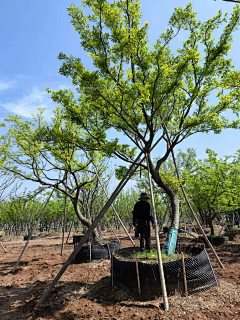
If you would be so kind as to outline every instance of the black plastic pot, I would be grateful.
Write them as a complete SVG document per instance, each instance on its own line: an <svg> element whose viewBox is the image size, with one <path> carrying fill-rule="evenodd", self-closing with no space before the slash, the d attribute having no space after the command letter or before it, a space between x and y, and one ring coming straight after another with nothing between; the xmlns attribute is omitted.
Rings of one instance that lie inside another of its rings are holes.
<svg viewBox="0 0 240 320"><path fill-rule="evenodd" d="M121 243L114 241L110 241L112 242L108 242L103 245L91 245L91 260L109 259L110 257L112 252L119 250L121 247ZM84 245L76 256L73 263L78 264L83 263L90 262L90 245Z"/></svg>
<svg viewBox="0 0 240 320"><path fill-rule="evenodd" d="M168 227L163 227L163 233L168 233L169 229Z"/></svg>
<svg viewBox="0 0 240 320"><path fill-rule="evenodd" d="M38 239L38 237L36 236L31 236L31 239L30 240ZM29 235L25 236L24 235L24 240L28 240L29 239Z"/></svg>
<svg viewBox="0 0 240 320"><path fill-rule="evenodd" d="M215 246L219 246L225 243L225 237L219 236L215 237L207 236L207 237L212 245ZM207 244L204 237L203 236L199 236L199 240L200 240L206 244Z"/></svg>
<svg viewBox="0 0 240 320"><path fill-rule="evenodd" d="M73 236L73 243L75 247L78 243L79 243L83 236L84 235L75 235L77 236ZM92 236L90 236L90 242L92 242ZM85 241L85 243L89 242L89 239Z"/></svg>

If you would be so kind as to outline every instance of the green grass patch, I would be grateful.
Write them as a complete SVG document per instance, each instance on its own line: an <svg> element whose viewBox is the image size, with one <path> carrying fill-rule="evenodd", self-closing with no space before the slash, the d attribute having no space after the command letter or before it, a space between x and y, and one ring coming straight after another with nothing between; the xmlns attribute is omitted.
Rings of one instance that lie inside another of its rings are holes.
<svg viewBox="0 0 240 320"><path fill-rule="evenodd" d="M133 259L138 259L142 261L140 262L144 262L146 259L146 263L149 260L156 260L156 262L158 262L158 258L157 249L153 249L149 252L145 251L144 253L140 252L132 254L131 257ZM181 259L181 254L174 254L172 257L168 256L162 252L161 255L163 262L167 262L175 260Z"/></svg>

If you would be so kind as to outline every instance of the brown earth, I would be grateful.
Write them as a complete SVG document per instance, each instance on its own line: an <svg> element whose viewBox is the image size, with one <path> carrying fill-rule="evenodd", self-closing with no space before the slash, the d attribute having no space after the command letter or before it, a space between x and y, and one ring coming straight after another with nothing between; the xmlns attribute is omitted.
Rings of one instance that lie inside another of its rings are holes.
<svg viewBox="0 0 240 320"><path fill-rule="evenodd" d="M36 319L40 320L61 319L65 320L76 319L110 319L114 320L127 319L197 319L201 320L234 319L240 319L240 239L217 248L217 252L226 269L221 269L210 253L212 263L219 281L218 286L205 292L185 297L181 296L177 293L169 298L169 311L164 313L161 297L152 297L147 299L143 296L139 297L134 290L111 287L110 282L110 260L94 261L90 263L70 265L64 274L46 302L37 310L35 306L48 284L53 280L63 264L73 250L73 245L65 245L63 256L60 256L61 246L61 239L59 233L42 238L30 241L29 245L16 272L12 275L11 271L25 244L23 237L1 238L2 243L7 251L6 255L0 246L0 320L30 320ZM118 233L122 240L123 247L131 246L131 242L127 240L123 233ZM110 238L106 234L104 238Z"/></svg>

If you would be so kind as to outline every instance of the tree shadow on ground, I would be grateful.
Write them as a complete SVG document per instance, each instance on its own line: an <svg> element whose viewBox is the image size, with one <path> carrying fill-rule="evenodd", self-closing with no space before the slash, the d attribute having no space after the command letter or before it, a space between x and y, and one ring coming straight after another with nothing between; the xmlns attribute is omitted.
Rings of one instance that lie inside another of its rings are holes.
<svg viewBox="0 0 240 320"><path fill-rule="evenodd" d="M39 317L51 318L55 319L56 315L62 319L74 319L75 314L70 312L62 312L70 301L85 299L89 300L89 303L95 302L104 306L109 306L120 302L122 306L128 305L129 302L132 306L140 302L151 301L156 299L156 294L150 296L149 292L144 292L140 297L136 289L128 289L121 286L111 286L111 277L105 277L96 283L90 284L79 282L67 282L59 281L57 285L52 291L49 298L47 300L40 308L34 308L49 284L49 282L36 281L35 283L26 283L24 287L12 286L0 286L0 310L1 320L15 320L24 319L29 319L33 320ZM150 303L146 303L146 306L142 305L143 308L156 308L156 306Z"/></svg>
<svg viewBox="0 0 240 320"><path fill-rule="evenodd" d="M0 287L0 316L1 320L12 320L27 319L33 320L42 317L53 319L55 319L57 314L59 319L59 314L66 306L67 300L71 300L69 295L71 291L73 298L76 291L80 288L86 287L86 283L76 282L59 282L54 290L53 289L49 298L46 303L39 308L35 308L44 291L50 283L48 282L37 281L34 283L26 283L24 287L10 286ZM60 314L61 319L74 319L75 313L69 312Z"/></svg>

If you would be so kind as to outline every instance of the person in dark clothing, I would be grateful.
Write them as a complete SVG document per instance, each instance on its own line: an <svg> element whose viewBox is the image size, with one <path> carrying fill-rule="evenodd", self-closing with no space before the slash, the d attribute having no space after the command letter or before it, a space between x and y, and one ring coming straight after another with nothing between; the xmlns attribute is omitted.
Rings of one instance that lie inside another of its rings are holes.
<svg viewBox="0 0 240 320"><path fill-rule="evenodd" d="M145 240L145 247L147 251L150 251L150 244L151 240L150 235L150 221L152 224L154 228L154 223L153 218L151 214L151 210L150 205L148 202L149 197L148 197L147 193L141 193L141 195L138 202L135 204L133 212L133 225L138 228L138 230L140 234L140 251L143 252L144 250L144 238Z"/></svg>

